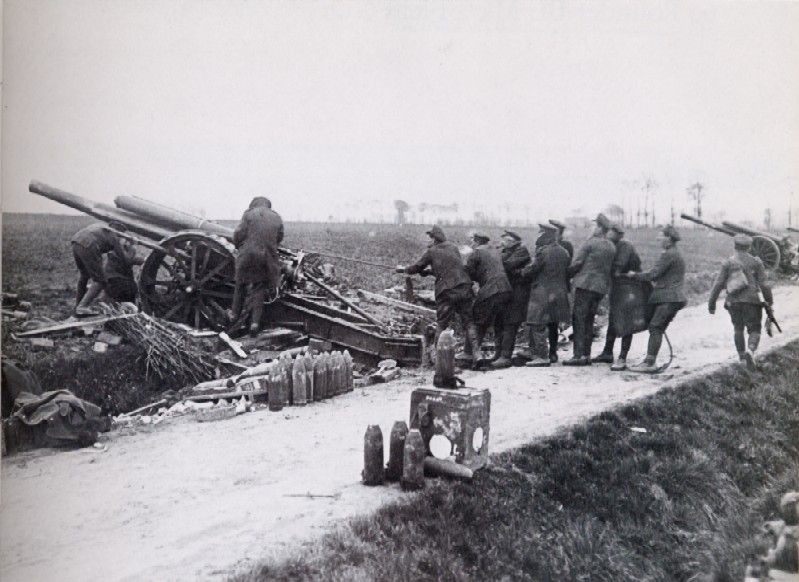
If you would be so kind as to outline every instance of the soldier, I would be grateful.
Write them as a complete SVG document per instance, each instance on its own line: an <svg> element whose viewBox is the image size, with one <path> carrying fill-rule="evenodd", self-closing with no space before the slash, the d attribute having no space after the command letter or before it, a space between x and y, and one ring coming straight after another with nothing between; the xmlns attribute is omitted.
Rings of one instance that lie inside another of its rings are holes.
<svg viewBox="0 0 799 582"><path fill-rule="evenodd" d="M652 282L653 289L648 301L650 315L648 328L649 338L646 359L640 364L630 368L631 371L645 373L658 373L656 361L664 333L678 311L686 305L687 300L684 292L685 262L675 245L681 238L678 231L672 225L666 225L659 234L658 240L663 250L652 270L639 273L631 273L624 276Z"/></svg>
<svg viewBox="0 0 799 582"><path fill-rule="evenodd" d="M480 347L488 330L495 322L499 314L503 313L512 297L512 289L504 269L500 252L496 249L489 246L490 239L487 235L477 232L472 235L472 245L473 251L467 259L465 269L470 278L479 285L472 312L474 321L477 328L477 342ZM475 354L474 367L478 367L481 353L479 349ZM496 338L500 330L495 329L494 333Z"/></svg>
<svg viewBox="0 0 799 582"><path fill-rule="evenodd" d="M96 314L88 306L102 293L106 286L106 280L103 268L103 255L111 251L117 252L121 257L124 253L118 237L102 223L94 223L80 230L72 237L71 242L74 259L80 273L77 287L76 306L73 313L78 317ZM125 226L114 222L113 226L116 230L125 231Z"/></svg>
<svg viewBox="0 0 799 582"><path fill-rule="evenodd" d="M569 268L569 275L573 277L572 285L575 289L573 315L573 358L563 362L564 365L577 366L591 365L590 355L594 322L598 306L603 296L609 292L611 284L611 275L615 253L615 245L605 237L610 227L610 222L601 212L595 220L596 224L592 237L582 246Z"/></svg>
<svg viewBox="0 0 799 582"><path fill-rule="evenodd" d="M459 251L456 245L448 241L443 231L437 224L426 232L431 241L429 247L417 262L409 266L397 266L396 273L431 275L435 276L436 328L436 342L441 333L448 328L456 315L459 319L466 336L464 351L464 359L470 363L474 363L474 354L479 354L478 334L472 318L472 310L474 298L471 280L467 274Z"/></svg>
<svg viewBox="0 0 799 582"><path fill-rule="evenodd" d="M133 266L142 264L145 260L137 256L135 247L132 241L124 240L120 242L121 255L116 251L112 251L106 254L103 268L106 281L104 293L108 300L120 302L135 302L138 290L133 271Z"/></svg>
<svg viewBox="0 0 799 582"><path fill-rule="evenodd" d="M570 317L568 290L568 279L569 257L566 249L557 243L557 228L549 224L540 224L541 232L536 242L534 261L523 269L522 276L531 281L527 314L530 360L526 365L530 367L548 367L552 361L547 349L548 339L547 327L554 325L556 330L559 323L568 321Z"/></svg>
<svg viewBox="0 0 799 582"><path fill-rule="evenodd" d="M281 264L279 259L278 248L284 237L284 227L280 215L271 209L271 200L264 197L254 197L233 234L233 242L238 250L235 268L235 287L231 315L233 322L231 329L236 330L243 324L249 310L250 319L249 332L254 336L259 330L265 301L274 301L278 296L281 279ZM243 310L245 288L250 288L245 297L250 307L247 311Z"/></svg>
<svg viewBox="0 0 799 582"><path fill-rule="evenodd" d="M557 241L567 252L569 256L569 260L571 261L574 255L574 249L573 245L570 241L563 239L563 234L567 226L562 222L554 219L550 219L548 223L556 227L558 232L557 237Z"/></svg>
<svg viewBox="0 0 799 582"><path fill-rule="evenodd" d="M505 231L501 238L501 256L504 269L512 289L512 296L507 308L499 315L495 324L495 333L499 338L495 355L495 360L492 364L493 368L506 368L510 366L519 327L526 319L530 290L530 285L521 275L522 268L531 262L531 257L527 247L521 244L521 237L513 231Z"/></svg>
<svg viewBox="0 0 799 582"><path fill-rule="evenodd" d="M765 267L760 259L748 253L752 243L751 237L741 234L734 236L734 254L724 261L711 291L708 303L709 314L715 314L716 302L722 289L727 290L724 306L729 312L734 328L734 343L740 360L745 362L748 368L756 369L754 353L758 349L762 326L762 304L758 292L761 291L766 304L770 306L773 302L772 293L766 279ZM748 347L744 335L744 327L748 333Z"/></svg>
<svg viewBox="0 0 799 582"><path fill-rule="evenodd" d="M615 312L618 301L617 296L623 286L620 275L641 270L641 260L634 247L630 242L623 240L625 230L619 225L615 223L609 228L608 239L616 245L616 252L613 264L613 280L609 298L610 310L609 318L604 349L597 357L593 358L592 363L610 363L612 371L621 371L626 369L626 359L630 349L633 335L632 333L622 336L621 349L618 359L614 362L613 351L616 336L615 324L619 314Z"/></svg>

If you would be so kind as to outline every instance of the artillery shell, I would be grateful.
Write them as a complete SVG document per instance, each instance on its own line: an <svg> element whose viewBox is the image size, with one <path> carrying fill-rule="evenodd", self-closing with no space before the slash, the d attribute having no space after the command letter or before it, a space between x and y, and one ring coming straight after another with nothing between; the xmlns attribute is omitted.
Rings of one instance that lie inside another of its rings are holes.
<svg viewBox="0 0 799 582"><path fill-rule="evenodd" d="M307 404L307 398L306 375L304 360L302 356L298 356L294 361L292 369L292 377L293 401L295 405L303 405Z"/></svg>
<svg viewBox="0 0 799 582"><path fill-rule="evenodd" d="M426 455L426 448L421 434L418 429L411 429L406 436L404 447L402 476L400 484L403 490L416 490L424 488L425 484L424 477L424 459Z"/></svg>
<svg viewBox="0 0 799 582"><path fill-rule="evenodd" d="M268 407L270 411L280 411L283 407L283 397L282 376L280 366L276 364L270 368L270 372L268 378Z"/></svg>
<svg viewBox="0 0 799 582"><path fill-rule="evenodd" d="M353 372L353 361L351 356L348 350L345 350L343 355L345 364L346 391L351 391L354 389Z"/></svg>
<svg viewBox="0 0 799 582"><path fill-rule="evenodd" d="M314 392L314 360L310 354L306 353L303 357L306 380L306 399L308 403L312 402L316 399Z"/></svg>
<svg viewBox="0 0 799 582"><path fill-rule="evenodd" d="M393 426L390 435L389 458L386 468L386 481L397 481L401 479L403 471L403 460L405 440L408 433L408 429L407 424L403 421L396 421Z"/></svg>
<svg viewBox="0 0 799 582"><path fill-rule="evenodd" d="M383 465L384 455L382 431L378 425L369 425L364 436L364 468L362 474L363 483L366 485L379 485L384 483L384 470Z"/></svg>

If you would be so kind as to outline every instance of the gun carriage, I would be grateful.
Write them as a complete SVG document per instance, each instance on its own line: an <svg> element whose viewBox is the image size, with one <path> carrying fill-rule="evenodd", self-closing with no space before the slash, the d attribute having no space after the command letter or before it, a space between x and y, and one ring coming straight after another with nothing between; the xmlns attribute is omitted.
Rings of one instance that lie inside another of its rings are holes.
<svg viewBox="0 0 799 582"><path fill-rule="evenodd" d="M734 236L738 234L745 234L752 238L751 253L761 259L767 269L774 270L790 276L799 274L799 264L797 264L797 246L787 237L778 237L768 233L754 230L732 222L723 221L720 225L706 222L696 217L682 213L681 218L695 223L730 236Z"/></svg>
<svg viewBox="0 0 799 582"><path fill-rule="evenodd" d="M231 323L228 315L234 291L236 249L232 243L233 228L133 196L115 197L114 206L96 202L33 180L29 186L29 191L89 215L109 225L122 224L128 231L116 233L152 250L143 263L138 279L141 307L148 314L196 328L224 329ZM407 365L420 364L422 356L422 336L406 333L380 321L346 299L313 274L306 259L314 255L281 247L279 251L282 273L279 297L264 310L264 324L299 329L311 336L331 342L370 362L390 358ZM331 304L309 296L303 289L309 284L318 287L335 301ZM338 308L343 303L349 310Z"/></svg>

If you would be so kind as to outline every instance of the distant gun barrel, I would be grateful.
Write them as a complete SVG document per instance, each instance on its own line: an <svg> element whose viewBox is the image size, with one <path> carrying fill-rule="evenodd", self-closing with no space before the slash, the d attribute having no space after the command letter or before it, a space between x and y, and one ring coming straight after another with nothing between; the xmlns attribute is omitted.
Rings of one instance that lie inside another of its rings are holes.
<svg viewBox="0 0 799 582"><path fill-rule="evenodd" d="M761 237L766 238L778 243L780 240L780 238L771 234L751 229L735 223L725 221L721 224L737 233L742 233L752 237Z"/></svg>
<svg viewBox="0 0 799 582"><path fill-rule="evenodd" d="M129 230L152 239L159 240L173 234L171 230L152 223L133 213L105 204L96 202L66 191L33 180L29 185L29 191L58 203L74 209L107 223L117 222L126 226Z"/></svg>
<svg viewBox="0 0 799 582"><path fill-rule="evenodd" d="M736 232L725 226L721 226L706 222L698 218L688 214L682 213L681 218L695 223L730 236L734 236Z"/></svg>
<svg viewBox="0 0 799 582"><path fill-rule="evenodd" d="M791 227L786 227L786 230L791 232L798 233L799 233L799 229L798 229Z"/></svg>
<svg viewBox="0 0 799 582"><path fill-rule="evenodd" d="M233 229L212 221L156 203L135 196L119 196L114 199L116 207L147 219L174 231L179 230L198 230L223 237L229 240L233 238Z"/></svg>

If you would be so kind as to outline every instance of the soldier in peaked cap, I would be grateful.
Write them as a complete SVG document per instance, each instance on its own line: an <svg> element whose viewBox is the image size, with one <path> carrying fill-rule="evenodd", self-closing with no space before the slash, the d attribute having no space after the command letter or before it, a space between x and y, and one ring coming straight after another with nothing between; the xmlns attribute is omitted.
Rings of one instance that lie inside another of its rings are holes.
<svg viewBox="0 0 799 582"><path fill-rule="evenodd" d="M465 268L469 277L479 285L472 312L478 335L478 345L481 346L488 329L496 324L499 315L503 313L512 297L512 289L504 268L501 255L499 250L488 245L490 239L485 233L475 232L472 236L472 245L473 251L467 259ZM480 350L475 353L474 368L479 366ZM497 341L502 330L495 327L494 332Z"/></svg>
<svg viewBox="0 0 799 582"><path fill-rule="evenodd" d="M570 241L563 239L563 234L566 228L566 224L560 221L552 219L549 219L549 224L555 226L558 232L557 241L563 248L567 250L570 261L574 255L574 249L573 245Z"/></svg>
<svg viewBox="0 0 799 582"><path fill-rule="evenodd" d="M496 335L498 339L493 368L505 368L510 366L519 327L526 319L530 288L529 282L522 277L522 268L531 262L530 253L526 246L521 243L521 237L514 231L506 230L501 237L501 257L503 266L512 290L511 299L507 307L498 315L494 326Z"/></svg>
<svg viewBox="0 0 799 582"><path fill-rule="evenodd" d="M595 363L610 363L612 371L621 371L626 369L626 359L631 345L633 333L622 336L620 355L614 363L613 354L614 344L617 336L615 330L616 322L620 314L616 312L620 303L619 294L624 285L624 281L619 275L641 270L641 260L634 247L631 243L623 239L625 231L621 225L613 223L608 232L608 238L615 244L616 248L612 271L613 277L609 299L610 309L605 345L602 353L592 360Z"/></svg>
<svg viewBox="0 0 799 582"><path fill-rule="evenodd" d="M477 330L472 319L472 310L474 299L471 280L466 272L458 247L454 244L448 241L440 226L435 225L425 233L430 237L430 245L418 261L410 266L397 266L396 271L400 273L430 275L435 276L436 328L436 343L440 334L451 325L454 316L459 318L466 337L464 349L465 360L474 361L474 354L479 354L479 345L477 341Z"/></svg>
<svg viewBox="0 0 799 582"><path fill-rule="evenodd" d="M530 294L527 312L527 321L529 336L529 360L526 365L532 367L548 367L552 360L547 350L548 338L547 329L554 326L556 333L558 324L569 320L570 316L568 292L568 275L569 259L567 251L557 243L557 228L549 224L540 224L541 233L536 241L536 249L533 262L522 270L522 274L530 283Z"/></svg>
<svg viewBox="0 0 799 582"><path fill-rule="evenodd" d="M666 225L659 234L658 239L663 251L651 270L638 273L626 274L632 278L652 282L653 289L648 301L649 313L649 338L646 359L640 364L629 369L634 372L657 373L656 361L666 329L680 309L686 305L687 299L684 290L685 262L676 246L681 237L678 231L671 225Z"/></svg>
<svg viewBox="0 0 799 582"><path fill-rule="evenodd" d="M607 294L611 287L611 278L613 263L615 256L615 245L605 236L612 225L605 215L600 213L595 219L596 225L592 236L580 249L569 268L569 275L573 277L572 285L575 289L573 315L573 358L563 361L564 365L583 366L592 364L590 356L594 322L598 306L603 296Z"/></svg>
<svg viewBox="0 0 799 582"><path fill-rule="evenodd" d="M711 314L715 313L716 302L722 289L726 290L725 308L729 312L734 328L734 343L740 359L752 370L756 367L754 356L759 344L762 326L762 303L758 292L762 292L765 303L770 306L773 302L773 295L767 282L765 268L761 259L750 254L752 239L748 236L739 234L734 237L734 254L723 262L710 294L708 302L708 309ZM748 342L745 341L744 328L748 333Z"/></svg>

